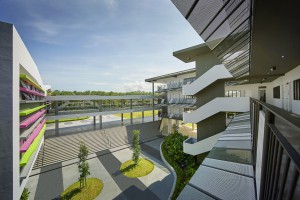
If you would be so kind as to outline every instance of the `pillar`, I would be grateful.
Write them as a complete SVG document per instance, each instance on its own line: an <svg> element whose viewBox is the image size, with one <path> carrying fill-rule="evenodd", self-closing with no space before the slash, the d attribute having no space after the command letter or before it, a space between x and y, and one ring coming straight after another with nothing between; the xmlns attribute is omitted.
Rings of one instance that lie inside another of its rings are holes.
<svg viewBox="0 0 300 200"><path fill-rule="evenodd" d="M55 136L57 136L58 138L59 134L59 120L55 120ZM55 116L58 116L58 101L56 101L55 104Z"/></svg>
<svg viewBox="0 0 300 200"><path fill-rule="evenodd" d="M100 115L99 118L100 125L100 129L102 129L102 115Z"/></svg>
<svg viewBox="0 0 300 200"><path fill-rule="evenodd" d="M0 22L0 86L1 90L0 95L0 100L1 104L0 111L0 128L1 126L0 136L1 140L0 151L0 199L20 199L19 188L19 175L20 171L18 163L19 163L19 127L16 126L19 122L19 66L14 68L13 63L13 25Z"/></svg>
<svg viewBox="0 0 300 200"><path fill-rule="evenodd" d="M155 116L154 103L154 82L152 82L152 93L153 99L152 100L153 114L153 121L155 121Z"/></svg>
<svg viewBox="0 0 300 200"><path fill-rule="evenodd" d="M130 116L130 120L131 126L133 123L133 118L132 107L133 109L132 102L134 100L130 99L130 110L131 108Z"/></svg>
<svg viewBox="0 0 300 200"><path fill-rule="evenodd" d="M144 111L142 111L142 121L144 124Z"/></svg>
<svg viewBox="0 0 300 200"><path fill-rule="evenodd" d="M93 121L95 127L96 124L96 116L93 116Z"/></svg>

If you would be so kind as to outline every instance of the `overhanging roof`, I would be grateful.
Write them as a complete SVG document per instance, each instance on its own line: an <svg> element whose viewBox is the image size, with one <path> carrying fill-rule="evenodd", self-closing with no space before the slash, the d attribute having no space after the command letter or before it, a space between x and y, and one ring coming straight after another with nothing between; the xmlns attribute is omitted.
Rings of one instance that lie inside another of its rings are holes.
<svg viewBox="0 0 300 200"><path fill-rule="evenodd" d="M285 2L277 0L271 2L255 0L219 1L202 0L204 1L184 0L171 0L182 14L206 43L207 45L237 80L249 80L249 83L269 82L283 75L300 64L300 39L299 35L300 29L300 25L297 14L299 9L297 0ZM274 66L276 70L271 70Z"/></svg>
<svg viewBox="0 0 300 200"><path fill-rule="evenodd" d="M200 55L211 52L210 48L204 43L197 45L187 48L173 52L173 56L174 56L184 62L187 63L194 61L196 60L194 59Z"/></svg>
<svg viewBox="0 0 300 200"><path fill-rule="evenodd" d="M146 79L145 82L155 82L161 79L173 77L177 77L177 76L186 74L196 72L196 69L195 68L191 68L191 69L184 70L176 72L163 75L151 78Z"/></svg>

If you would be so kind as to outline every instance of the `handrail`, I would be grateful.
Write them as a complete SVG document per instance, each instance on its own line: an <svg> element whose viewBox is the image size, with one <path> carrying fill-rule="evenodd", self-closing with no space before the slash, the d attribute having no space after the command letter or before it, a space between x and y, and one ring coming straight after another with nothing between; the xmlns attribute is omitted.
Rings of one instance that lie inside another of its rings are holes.
<svg viewBox="0 0 300 200"><path fill-rule="evenodd" d="M277 117L292 125L298 127L296 128L300 128L300 116L298 117L293 113L289 112L277 107L272 105L258 100L254 98L251 98L251 100L258 103L269 110L271 112Z"/></svg>
<svg viewBox="0 0 300 200"><path fill-rule="evenodd" d="M44 134L46 128L46 124L44 124L38 135L34 140L27 151L24 154L21 159L20 164L21 167L25 166L34 152L38 146L42 138L42 137Z"/></svg>
<svg viewBox="0 0 300 200"><path fill-rule="evenodd" d="M286 193L286 199L292 199L295 191L300 189L297 183L297 179L300 172L300 153L297 142L300 138L299 131L300 133L300 118L295 114L269 104L265 103L251 97L251 120L253 124L252 128L253 138L253 156L255 161L259 150L257 150L259 134L259 127L264 126L263 134L264 134L262 143L263 149L259 159L262 159L260 170L261 175L260 180L259 199L274 199L276 195L277 199L282 199L284 193ZM265 113L264 122L260 120L260 114L262 110ZM279 185L279 176L281 176L281 182ZM289 176L292 180L286 179ZM284 186L288 183L288 187Z"/></svg>
<svg viewBox="0 0 300 200"><path fill-rule="evenodd" d="M39 134L41 130L45 124L46 123L46 119L44 119L35 129L33 132L25 142L21 145L20 150L21 153L26 152L32 143Z"/></svg>
<svg viewBox="0 0 300 200"><path fill-rule="evenodd" d="M27 81L29 83L35 87L43 91L44 92L46 91L38 84L34 81L28 76L24 74L20 74L20 79L23 80Z"/></svg>
<svg viewBox="0 0 300 200"><path fill-rule="evenodd" d="M45 110L40 110L40 111L36 113L24 120L25 121L20 122L20 128L25 128L27 127L33 123L39 118L47 111Z"/></svg>
<svg viewBox="0 0 300 200"><path fill-rule="evenodd" d="M29 88L21 87L20 86L20 91L23 92L30 94L34 94L33 95L45 97L45 95L33 90L27 89Z"/></svg>
<svg viewBox="0 0 300 200"><path fill-rule="evenodd" d="M43 105L33 108L21 110L20 111L19 115L21 116L25 116L30 114L41 109L45 107L47 105Z"/></svg>

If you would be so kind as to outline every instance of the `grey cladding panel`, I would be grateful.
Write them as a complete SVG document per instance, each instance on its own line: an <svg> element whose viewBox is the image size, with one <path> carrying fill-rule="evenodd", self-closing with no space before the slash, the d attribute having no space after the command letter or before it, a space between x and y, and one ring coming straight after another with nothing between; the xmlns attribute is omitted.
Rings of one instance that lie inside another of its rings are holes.
<svg viewBox="0 0 300 200"><path fill-rule="evenodd" d="M172 0L173 3L181 13L184 16L186 16L192 6L196 0Z"/></svg>
<svg viewBox="0 0 300 200"><path fill-rule="evenodd" d="M233 149L217 148L213 148L207 157L210 158L222 160L239 163L246 164L252 164L252 154L250 150L239 150Z"/></svg>
<svg viewBox="0 0 300 200"><path fill-rule="evenodd" d="M210 197L198 190L193 187L189 186L191 185L186 185L185 187L178 197L177 200L214 200L214 198Z"/></svg>
<svg viewBox="0 0 300 200"><path fill-rule="evenodd" d="M224 5L223 1L217 0L202 0L198 2L193 11L188 19L189 23L191 24L198 34L200 34L211 20L216 14L219 10ZM201 35L200 35L201 37L203 36Z"/></svg>
<svg viewBox="0 0 300 200"><path fill-rule="evenodd" d="M216 168L222 169L227 171L231 171L232 172L241 174L253 177L253 166L251 165L242 164L233 162L226 161L214 159L206 158L202 164L203 165L210 166Z"/></svg>
<svg viewBox="0 0 300 200"><path fill-rule="evenodd" d="M242 149L251 150L252 148L252 146L251 141L218 141L215 146L216 147L226 148L235 149Z"/></svg>
<svg viewBox="0 0 300 200"><path fill-rule="evenodd" d="M255 200L255 195L254 180L251 178L239 175L224 171L204 166L200 166L190 181L190 184L194 185L211 194L221 199L228 200Z"/></svg>

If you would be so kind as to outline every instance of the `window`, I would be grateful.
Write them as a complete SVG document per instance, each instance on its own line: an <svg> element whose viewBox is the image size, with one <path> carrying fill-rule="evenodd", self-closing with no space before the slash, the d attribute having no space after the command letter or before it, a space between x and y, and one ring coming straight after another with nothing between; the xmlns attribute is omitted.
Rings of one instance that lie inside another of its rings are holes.
<svg viewBox="0 0 300 200"><path fill-rule="evenodd" d="M237 90L233 90L229 91L225 91L225 97L241 97L241 91Z"/></svg>
<svg viewBox="0 0 300 200"><path fill-rule="evenodd" d="M280 86L276 86L278 87L274 87L273 90L273 98L281 99L280 98Z"/></svg>
<svg viewBox="0 0 300 200"><path fill-rule="evenodd" d="M293 81L294 96L294 100L300 100L300 79Z"/></svg>

